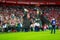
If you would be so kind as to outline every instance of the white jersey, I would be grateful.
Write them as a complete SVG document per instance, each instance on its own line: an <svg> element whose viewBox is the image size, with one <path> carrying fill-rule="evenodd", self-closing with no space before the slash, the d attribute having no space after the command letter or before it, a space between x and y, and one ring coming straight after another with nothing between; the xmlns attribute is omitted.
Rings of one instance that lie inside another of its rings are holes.
<svg viewBox="0 0 60 40"><path fill-rule="evenodd" d="M31 24L30 27L35 27L35 24Z"/></svg>
<svg viewBox="0 0 60 40"><path fill-rule="evenodd" d="M38 23L33 24L36 26L40 26L40 24Z"/></svg>
<svg viewBox="0 0 60 40"><path fill-rule="evenodd" d="M23 26L20 22L20 26L22 27Z"/></svg>
<svg viewBox="0 0 60 40"><path fill-rule="evenodd" d="M7 24L3 25L3 28L6 28L7 26Z"/></svg>

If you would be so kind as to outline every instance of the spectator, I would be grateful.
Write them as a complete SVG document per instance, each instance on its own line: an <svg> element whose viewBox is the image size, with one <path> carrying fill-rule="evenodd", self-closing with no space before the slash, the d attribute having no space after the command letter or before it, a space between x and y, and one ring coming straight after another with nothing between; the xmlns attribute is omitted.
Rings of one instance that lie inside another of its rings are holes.
<svg viewBox="0 0 60 40"><path fill-rule="evenodd" d="M2 27L3 25L3 32L7 32L7 23L3 23Z"/></svg>
<svg viewBox="0 0 60 40"><path fill-rule="evenodd" d="M35 27L35 31L39 31L40 27L40 24L37 22L36 21L34 25Z"/></svg>
<svg viewBox="0 0 60 40"><path fill-rule="evenodd" d="M35 26L34 24L36 23L32 23L30 26L31 31L32 31L36 30L35 29L34 30Z"/></svg>
<svg viewBox="0 0 60 40"><path fill-rule="evenodd" d="M0 24L0 32L2 32L2 28Z"/></svg>

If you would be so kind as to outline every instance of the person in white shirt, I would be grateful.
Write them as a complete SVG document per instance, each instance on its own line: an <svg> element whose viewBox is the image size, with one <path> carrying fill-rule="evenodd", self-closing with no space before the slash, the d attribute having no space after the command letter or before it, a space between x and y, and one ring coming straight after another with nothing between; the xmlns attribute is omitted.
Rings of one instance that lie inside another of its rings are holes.
<svg viewBox="0 0 60 40"><path fill-rule="evenodd" d="M31 31L32 31L36 30L34 29L35 27L35 23L32 23L30 26Z"/></svg>
<svg viewBox="0 0 60 40"><path fill-rule="evenodd" d="M34 25L35 27L35 31L39 31L40 27L40 25L37 21Z"/></svg>
<svg viewBox="0 0 60 40"><path fill-rule="evenodd" d="M3 32L7 32L7 24L5 22L3 25Z"/></svg>

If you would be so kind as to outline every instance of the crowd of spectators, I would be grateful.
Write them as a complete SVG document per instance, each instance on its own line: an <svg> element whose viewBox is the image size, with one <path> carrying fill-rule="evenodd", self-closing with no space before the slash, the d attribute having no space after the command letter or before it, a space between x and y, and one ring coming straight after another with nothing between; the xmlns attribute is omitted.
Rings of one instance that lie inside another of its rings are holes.
<svg viewBox="0 0 60 40"><path fill-rule="evenodd" d="M24 6L22 6L20 7L20 6L17 7L17 6L12 6L10 7L10 6L0 6L0 30L1 32L15 32L18 31L19 32L19 31L26 31L27 33L28 31L40 31L40 28L41 30L46 30L46 29L49 29L49 25L51 27L51 24L50 23L48 24L44 21L45 18L47 22L49 21L49 22L51 22L51 20L54 16L57 21L57 26L60 28L59 26L60 26L60 18L59 17L60 17L60 11L59 10L60 10L60 8L58 7L57 8L53 8L53 7L50 8L50 7L43 7L43 8L40 8L40 7L31 7L31 6L26 6L24 7ZM43 8L45 8L43 9ZM48 21L47 20L48 20Z"/></svg>

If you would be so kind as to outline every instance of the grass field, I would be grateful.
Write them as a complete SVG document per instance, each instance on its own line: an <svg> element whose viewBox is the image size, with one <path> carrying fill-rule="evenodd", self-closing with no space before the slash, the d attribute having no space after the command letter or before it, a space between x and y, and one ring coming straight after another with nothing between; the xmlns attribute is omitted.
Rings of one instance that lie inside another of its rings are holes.
<svg viewBox="0 0 60 40"><path fill-rule="evenodd" d="M60 31L58 30L57 29L56 34L51 34L49 30L48 31L44 31L36 32L18 32L14 33L16 32L10 33L0 33L0 40L60 40Z"/></svg>

